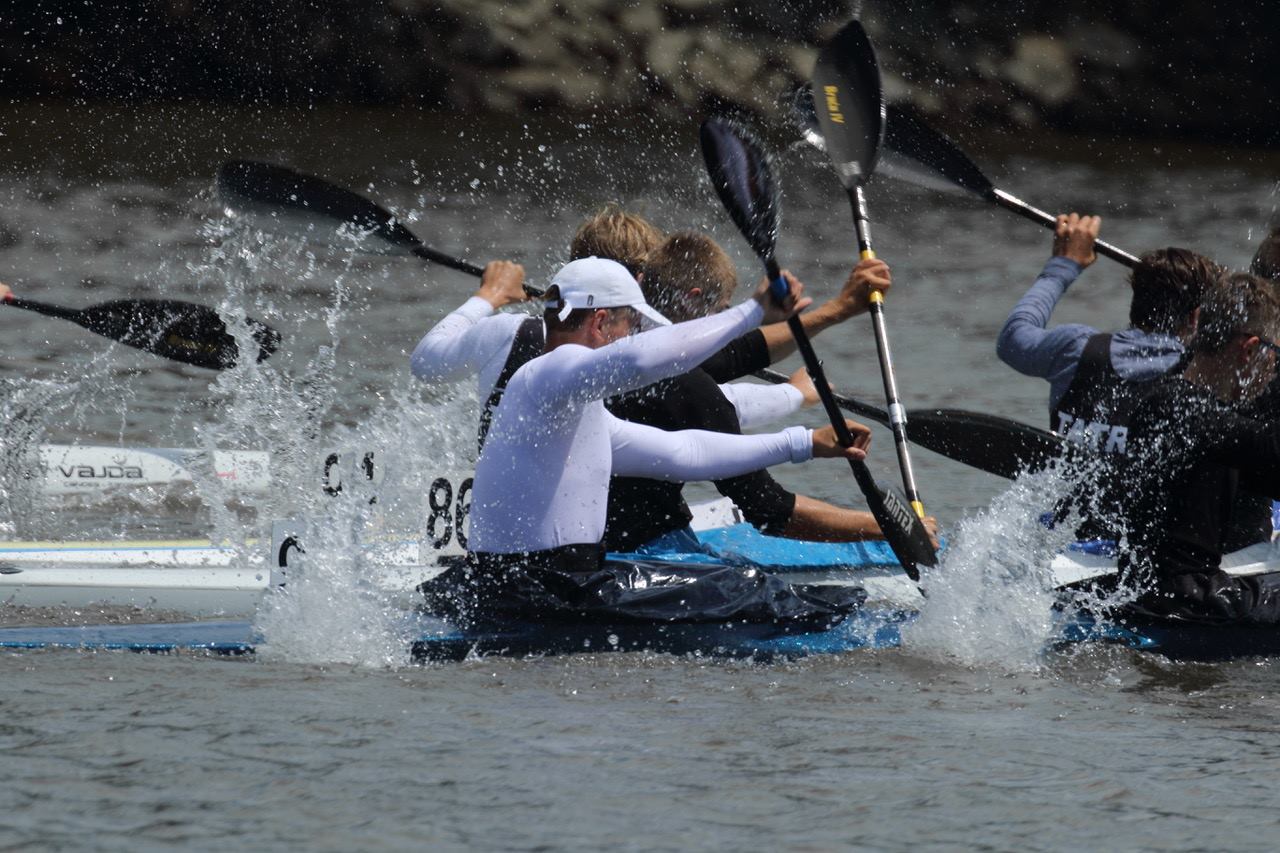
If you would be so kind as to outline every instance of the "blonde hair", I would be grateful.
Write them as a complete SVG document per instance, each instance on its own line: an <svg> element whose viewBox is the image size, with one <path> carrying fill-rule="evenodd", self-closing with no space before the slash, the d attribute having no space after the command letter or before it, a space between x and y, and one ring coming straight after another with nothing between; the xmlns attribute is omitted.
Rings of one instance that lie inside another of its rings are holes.
<svg viewBox="0 0 1280 853"><path fill-rule="evenodd" d="M593 256L618 261L634 275L639 275L648 255L663 239L663 233L651 223L639 215L628 213L615 203L610 203L584 222L579 227L570 244L570 261Z"/></svg>

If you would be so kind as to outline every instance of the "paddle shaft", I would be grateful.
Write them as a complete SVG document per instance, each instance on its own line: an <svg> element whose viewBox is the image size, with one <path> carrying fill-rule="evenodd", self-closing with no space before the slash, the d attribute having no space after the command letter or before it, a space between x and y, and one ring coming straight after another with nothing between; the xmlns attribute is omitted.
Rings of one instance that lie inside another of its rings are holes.
<svg viewBox="0 0 1280 853"><path fill-rule="evenodd" d="M987 196L989 200L1034 222L1038 222L1051 230L1056 230L1057 218L1050 214L1033 206L1002 190L992 187ZM1094 245L1096 253L1133 268L1139 264L1139 258L1099 239Z"/></svg>
<svg viewBox="0 0 1280 853"><path fill-rule="evenodd" d="M14 307L69 321L84 326L85 322L81 311L40 302L33 300L20 298L10 295L2 303Z"/></svg>
<svg viewBox="0 0 1280 853"><path fill-rule="evenodd" d="M839 443L845 447L853 447L854 440L806 331L798 316L792 315L787 322L807 371L812 380ZM910 517L910 512L896 500L887 500L863 460L850 459L849 463L856 482L866 498L870 510L884 532L894 525L901 530L909 532L918 521ZM790 290L775 259L765 258L766 270L774 295L784 295ZM919 580L919 569L904 552L896 553L905 572L913 580Z"/></svg>
<svg viewBox="0 0 1280 853"><path fill-rule="evenodd" d="M889 421L888 413L880 407L849 397L833 392L833 398L840 407L847 411L873 420L888 427ZM753 375L768 382L775 384L787 384L790 380L789 376L767 368L755 372Z"/></svg>
<svg viewBox="0 0 1280 853"><path fill-rule="evenodd" d="M483 268L467 261L450 256L430 248L420 243L411 249L413 255L427 261L442 265L478 277L483 274ZM527 288L531 296L537 296L542 295Z"/></svg>
<svg viewBox="0 0 1280 853"><path fill-rule="evenodd" d="M889 426L892 432L906 496L917 516L924 517L924 508L915 480L906 429L906 411L899 397L884 316L883 294L874 290L870 296L869 311L873 327L889 418ZM855 184L847 188L858 245L860 259L864 260L876 257L871 244L869 221L865 199L861 184Z"/></svg>

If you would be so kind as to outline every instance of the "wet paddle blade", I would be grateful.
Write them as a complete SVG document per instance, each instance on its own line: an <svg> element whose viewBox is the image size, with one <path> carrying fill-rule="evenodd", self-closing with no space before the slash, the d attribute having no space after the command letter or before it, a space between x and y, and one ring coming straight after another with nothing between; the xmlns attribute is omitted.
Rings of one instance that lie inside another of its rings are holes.
<svg viewBox="0 0 1280 853"><path fill-rule="evenodd" d="M346 225L363 232L370 233L396 248L411 252L422 243L388 211L365 197L316 177L281 166L251 161L230 161L220 166L216 178L216 186L223 200L235 210L275 217L285 214L311 221L320 221L339 226Z"/></svg>
<svg viewBox="0 0 1280 853"><path fill-rule="evenodd" d="M716 117L704 121L700 130L701 146L711 182L723 205L756 254L763 260L771 260L774 256L779 224L779 195L765 150L750 130L743 125L724 118Z"/></svg>
<svg viewBox="0 0 1280 853"><path fill-rule="evenodd" d="M949 458L960 459L977 468L1012 480L1025 470L1036 470L1044 467L1063 453L1066 446L1065 439L1053 433L1008 419L979 413L945 409L912 411L906 429L911 441Z"/></svg>
<svg viewBox="0 0 1280 853"><path fill-rule="evenodd" d="M959 188L989 200L994 192L994 185L952 140L930 127L913 113L891 105L887 113L886 138L887 153L882 162L882 172L890 177L932 189L953 190Z"/></svg>
<svg viewBox="0 0 1280 853"><path fill-rule="evenodd" d="M916 514L905 497L894 487L884 489L872 480L869 487L860 481L870 511L881 528L882 534L910 579L917 582L920 578L919 567L935 567L937 563L937 554L920 518Z"/></svg>
<svg viewBox="0 0 1280 853"><path fill-rule="evenodd" d="M874 172L885 135L885 108L879 70L874 50L860 22L854 19L841 29L821 50L813 74L812 97L819 127L828 153L843 185L848 189L865 184Z"/></svg>
<svg viewBox="0 0 1280 853"><path fill-rule="evenodd" d="M418 258L476 276L483 274L480 267L427 246L388 211L366 198L322 179L283 167L249 161L231 161L220 167L216 180L219 193L235 211L268 216L279 224L290 218L312 223L319 221L330 225L349 226L376 236L394 249L406 251ZM541 295L530 288L525 288L532 295Z"/></svg>
<svg viewBox="0 0 1280 853"><path fill-rule="evenodd" d="M106 302L76 311L29 300L13 298L6 304L71 321L95 333L123 344L180 362L211 369L226 369L236 364L239 357L238 346L215 310L197 304L174 300L129 299ZM280 335L276 330L256 320L248 319L247 323L258 346L257 361L265 360L279 345Z"/></svg>

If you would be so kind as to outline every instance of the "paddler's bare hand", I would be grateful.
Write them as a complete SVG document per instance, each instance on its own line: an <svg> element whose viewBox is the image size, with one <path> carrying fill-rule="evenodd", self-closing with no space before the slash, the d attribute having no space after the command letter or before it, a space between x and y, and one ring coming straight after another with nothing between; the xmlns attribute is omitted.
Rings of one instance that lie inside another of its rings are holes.
<svg viewBox="0 0 1280 853"><path fill-rule="evenodd" d="M789 378L787 382L802 393L802 407L814 406L820 399L815 385L806 368L802 367L793 373Z"/></svg>
<svg viewBox="0 0 1280 853"><path fill-rule="evenodd" d="M876 292L885 293L891 288L891 272L887 263L877 257L860 261L852 270L839 296L832 301L839 322L869 311L871 293Z"/></svg>
<svg viewBox="0 0 1280 853"><path fill-rule="evenodd" d="M1102 220L1100 216L1080 216L1075 212L1057 217L1053 247L1053 255L1065 257L1078 263L1082 268L1090 266L1097 258L1094 247L1099 234Z"/></svg>
<svg viewBox="0 0 1280 853"><path fill-rule="evenodd" d="M7 301L12 295L12 291L10 287L0 282L0 302Z"/></svg>
<svg viewBox="0 0 1280 853"><path fill-rule="evenodd" d="M813 457L818 458L846 458L856 460L864 460L871 441L871 431L866 425L850 420L844 421L853 437L853 445L847 448L840 445L836 437L834 427L827 426L813 431Z"/></svg>
<svg viewBox="0 0 1280 853"><path fill-rule="evenodd" d="M769 282L767 277L763 278L753 297L764 307L764 316L760 325L766 325L782 322L804 310L812 303L811 299L803 295L804 285L789 272L783 269L782 274L789 286L789 293L786 299L780 304L771 297L769 290Z"/></svg>
<svg viewBox="0 0 1280 853"><path fill-rule="evenodd" d="M483 271L480 287L475 295L490 303L496 310L508 305L518 303L530 298L524 289L525 272L523 266L507 261L493 261L486 265Z"/></svg>
<svg viewBox="0 0 1280 853"><path fill-rule="evenodd" d="M938 538L938 523L936 518L931 516L926 516L922 519L922 523L933 547L936 550L940 549L941 545Z"/></svg>

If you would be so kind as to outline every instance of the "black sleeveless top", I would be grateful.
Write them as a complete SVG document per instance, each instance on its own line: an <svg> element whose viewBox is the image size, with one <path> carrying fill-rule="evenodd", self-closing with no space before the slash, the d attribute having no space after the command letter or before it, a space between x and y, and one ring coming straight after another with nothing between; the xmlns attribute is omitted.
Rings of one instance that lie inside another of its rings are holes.
<svg viewBox="0 0 1280 853"><path fill-rule="evenodd" d="M490 428L495 411L511 378L518 369L541 353L545 346L545 327L541 318L531 317L522 322L517 329L511 349L490 395L486 400L481 414L478 431L478 450L482 451Z"/></svg>
<svg viewBox="0 0 1280 853"><path fill-rule="evenodd" d="M1147 383L1127 381L1117 373L1111 363L1110 352L1112 337L1111 333L1099 333L1088 339L1072 382L1056 407L1050 409L1050 428L1068 438L1106 454L1127 454L1128 419L1147 391Z"/></svg>
<svg viewBox="0 0 1280 853"><path fill-rule="evenodd" d="M1079 487L1055 513L1060 520L1072 508L1078 512L1082 522L1076 533L1080 539L1118 539L1122 528L1121 503L1126 493L1122 465L1129 452L1128 435L1130 418L1150 388L1152 383L1126 381L1113 367L1110 356L1111 333L1099 333L1088 339L1072 382L1056 407L1050 407L1051 428L1070 440L1094 451L1081 457L1093 461L1083 468L1084 477Z"/></svg>

